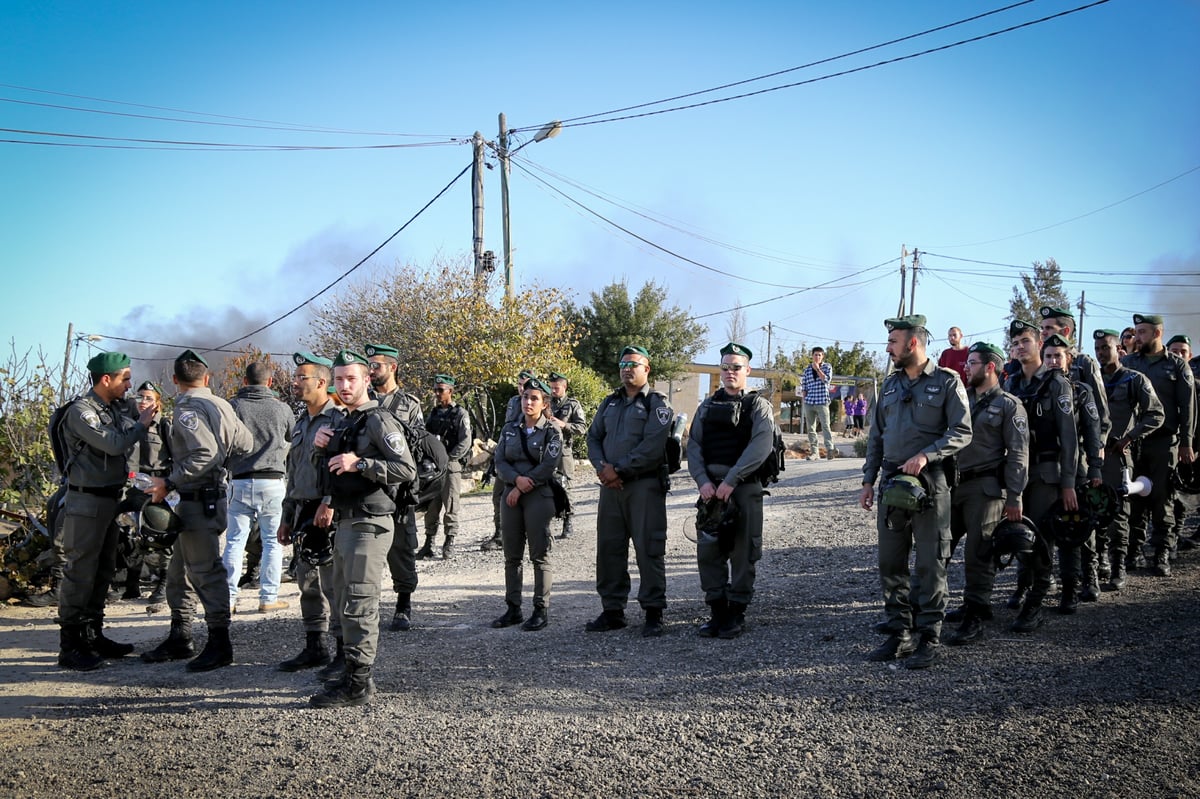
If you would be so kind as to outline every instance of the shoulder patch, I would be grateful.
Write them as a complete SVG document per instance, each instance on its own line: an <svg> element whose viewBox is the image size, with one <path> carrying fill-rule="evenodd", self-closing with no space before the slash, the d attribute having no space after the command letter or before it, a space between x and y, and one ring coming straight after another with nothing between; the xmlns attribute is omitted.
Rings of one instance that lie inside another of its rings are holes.
<svg viewBox="0 0 1200 799"><path fill-rule="evenodd" d="M404 454L405 448L405 437L403 433L398 431L389 433L385 436L384 441L389 450L398 455Z"/></svg>
<svg viewBox="0 0 1200 799"><path fill-rule="evenodd" d="M1095 402L1089 401L1085 406L1086 409L1091 418L1098 420L1100 418L1097 407Z"/></svg>
<svg viewBox="0 0 1200 799"><path fill-rule="evenodd" d="M561 448L559 440L555 439L552 439L546 449L546 454L552 458L558 458L561 452Z"/></svg>
<svg viewBox="0 0 1200 799"><path fill-rule="evenodd" d="M198 415L195 411L185 410L179 416L176 421L178 424L186 430L194 432L198 429L200 421Z"/></svg>
<svg viewBox="0 0 1200 799"><path fill-rule="evenodd" d="M1013 419L1013 426L1021 435L1028 435L1028 426L1027 417L1023 416L1015 416Z"/></svg>
<svg viewBox="0 0 1200 799"><path fill-rule="evenodd" d="M98 414L94 410L88 409L82 412L81 417L84 423L93 429L98 429L101 425Z"/></svg>
<svg viewBox="0 0 1200 799"><path fill-rule="evenodd" d="M656 411L656 417L660 424L664 426L670 423L671 419L671 409L665 405L657 408Z"/></svg>
<svg viewBox="0 0 1200 799"><path fill-rule="evenodd" d="M1058 396L1057 404L1060 411L1064 414L1070 414L1072 410L1072 400L1070 395L1065 394Z"/></svg>

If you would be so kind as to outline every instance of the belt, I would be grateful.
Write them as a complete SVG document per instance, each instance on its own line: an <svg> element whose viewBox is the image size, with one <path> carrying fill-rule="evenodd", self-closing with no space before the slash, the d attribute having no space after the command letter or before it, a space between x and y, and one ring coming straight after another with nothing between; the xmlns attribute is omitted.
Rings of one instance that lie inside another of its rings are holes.
<svg viewBox="0 0 1200 799"><path fill-rule="evenodd" d="M285 474L277 470L260 470L258 471L251 471L234 474L232 479L283 479Z"/></svg>
<svg viewBox="0 0 1200 799"><path fill-rule="evenodd" d="M122 485L99 487L84 487L70 485L68 490L95 496L114 499L120 498L124 488Z"/></svg>
<svg viewBox="0 0 1200 799"><path fill-rule="evenodd" d="M142 471L146 474L153 477L164 477L170 474L170 470L166 469L143 469Z"/></svg>
<svg viewBox="0 0 1200 799"><path fill-rule="evenodd" d="M200 490L190 491L179 490L178 493L181 501L204 501L203 493L203 489ZM224 499L227 493L223 490L219 490L215 496L216 499Z"/></svg>
<svg viewBox="0 0 1200 799"><path fill-rule="evenodd" d="M1053 452L1048 452L1036 453L1034 457L1035 462L1039 463L1057 461L1060 456L1059 452L1055 451Z"/></svg>
<svg viewBox="0 0 1200 799"><path fill-rule="evenodd" d="M972 480L985 477L996 477L998 480L1000 476L1000 466L990 467L960 472L958 479L960 484Z"/></svg>

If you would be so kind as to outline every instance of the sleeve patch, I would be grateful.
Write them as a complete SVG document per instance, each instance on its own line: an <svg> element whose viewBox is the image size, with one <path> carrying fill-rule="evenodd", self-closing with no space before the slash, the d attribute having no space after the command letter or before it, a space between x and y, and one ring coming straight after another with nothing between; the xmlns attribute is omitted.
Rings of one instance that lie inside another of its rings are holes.
<svg viewBox="0 0 1200 799"><path fill-rule="evenodd" d="M392 432L385 436L384 441L389 450L398 455L404 454L406 447L405 435L401 432Z"/></svg>
<svg viewBox="0 0 1200 799"><path fill-rule="evenodd" d="M671 409L664 405L656 409L656 416L659 424L665 426L671 422Z"/></svg>
<svg viewBox="0 0 1200 799"><path fill-rule="evenodd" d="M186 430L193 432L198 429L200 422L198 414L195 411L187 410L180 414L176 421L178 424Z"/></svg>
<svg viewBox="0 0 1200 799"><path fill-rule="evenodd" d="M93 429L99 430L100 426L100 420L96 412L92 410L84 410L81 415L83 422Z"/></svg>

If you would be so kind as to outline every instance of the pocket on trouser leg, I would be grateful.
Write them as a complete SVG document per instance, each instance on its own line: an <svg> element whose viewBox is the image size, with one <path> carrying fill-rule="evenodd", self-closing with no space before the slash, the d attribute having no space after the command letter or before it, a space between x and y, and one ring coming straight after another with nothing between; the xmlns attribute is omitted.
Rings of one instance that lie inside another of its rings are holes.
<svg viewBox="0 0 1200 799"><path fill-rule="evenodd" d="M342 611L342 616L347 619L352 619L361 624L378 614L378 604L373 585L366 583L349 583L346 589L346 604Z"/></svg>
<svg viewBox="0 0 1200 799"><path fill-rule="evenodd" d="M655 534L649 537L646 542L646 554L650 557L661 557L665 555L666 547L666 534L664 532Z"/></svg>
<svg viewBox="0 0 1200 799"><path fill-rule="evenodd" d="M761 533L751 535L749 553L749 561L753 563L759 561L762 556L763 543Z"/></svg>

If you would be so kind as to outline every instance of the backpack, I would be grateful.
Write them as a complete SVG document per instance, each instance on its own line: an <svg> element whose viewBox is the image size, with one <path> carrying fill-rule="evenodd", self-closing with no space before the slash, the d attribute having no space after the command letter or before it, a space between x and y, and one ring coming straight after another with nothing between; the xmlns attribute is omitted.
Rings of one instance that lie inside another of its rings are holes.
<svg viewBox="0 0 1200 799"><path fill-rule="evenodd" d="M781 427L775 420L772 413L773 440L771 452L753 475L765 487L779 481L779 476L785 469L785 456L786 448ZM746 392L742 400L743 412L749 412L755 399L761 396L756 392Z"/></svg>
<svg viewBox="0 0 1200 799"><path fill-rule="evenodd" d="M67 410L81 397L77 396L61 405L53 411L49 419L48 428L55 466L59 473L60 484L66 484L69 468L75 459L86 445L82 442L72 451L65 437L64 424Z"/></svg>
<svg viewBox="0 0 1200 799"><path fill-rule="evenodd" d="M393 417L399 423L404 432L407 444L417 466L417 480L411 485L401 486L396 501L398 512L412 507L417 512L424 512L435 498L440 497L448 470L449 459L445 445L437 435L427 430L423 423L419 426L409 424L392 412ZM391 413L381 406L381 410Z"/></svg>

